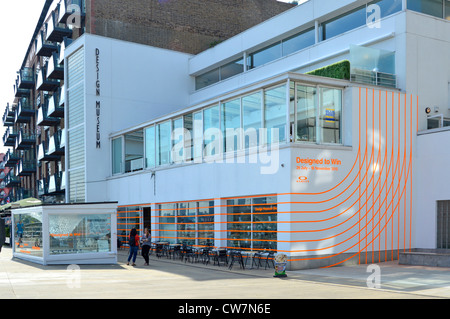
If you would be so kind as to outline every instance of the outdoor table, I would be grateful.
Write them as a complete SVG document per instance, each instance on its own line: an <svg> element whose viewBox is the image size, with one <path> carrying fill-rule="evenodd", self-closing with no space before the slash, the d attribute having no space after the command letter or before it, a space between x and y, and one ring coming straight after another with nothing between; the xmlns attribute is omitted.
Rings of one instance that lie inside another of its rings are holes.
<svg viewBox="0 0 450 319"><path fill-rule="evenodd" d="M219 267L220 265L220 259L226 258L225 259L225 266L228 262L228 258L227 257L228 253L226 249L227 248L217 248L210 250L213 252L213 256L214 264L215 266L216 260Z"/></svg>
<svg viewBox="0 0 450 319"><path fill-rule="evenodd" d="M156 242L154 243L156 246L156 255L159 259L163 254L163 250L165 245L169 244L169 242Z"/></svg>
<svg viewBox="0 0 450 319"><path fill-rule="evenodd" d="M182 245L178 243L174 244L170 244L168 245L169 247L169 253L172 253L172 258L175 259L175 255L178 254L179 254Z"/></svg>

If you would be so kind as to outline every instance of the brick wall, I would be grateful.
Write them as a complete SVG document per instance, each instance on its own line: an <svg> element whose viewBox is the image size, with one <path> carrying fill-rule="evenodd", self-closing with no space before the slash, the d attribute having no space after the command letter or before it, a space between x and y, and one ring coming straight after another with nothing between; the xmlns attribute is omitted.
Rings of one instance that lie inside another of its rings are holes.
<svg viewBox="0 0 450 319"><path fill-rule="evenodd" d="M90 33L189 53L195 54L207 49L214 43L220 42L278 14L294 6L293 5L273 0L86 0L86 31Z"/></svg>

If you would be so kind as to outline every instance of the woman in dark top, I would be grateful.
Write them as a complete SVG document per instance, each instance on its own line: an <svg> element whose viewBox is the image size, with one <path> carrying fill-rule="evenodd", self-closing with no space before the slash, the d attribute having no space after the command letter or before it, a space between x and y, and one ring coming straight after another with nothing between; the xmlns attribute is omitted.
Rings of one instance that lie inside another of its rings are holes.
<svg viewBox="0 0 450 319"><path fill-rule="evenodd" d="M130 248L127 264L128 266L130 261L132 258L133 260L132 266L135 266L135 262L136 260L137 254L139 247L139 237L135 228L133 228L130 233L129 240L129 244Z"/></svg>

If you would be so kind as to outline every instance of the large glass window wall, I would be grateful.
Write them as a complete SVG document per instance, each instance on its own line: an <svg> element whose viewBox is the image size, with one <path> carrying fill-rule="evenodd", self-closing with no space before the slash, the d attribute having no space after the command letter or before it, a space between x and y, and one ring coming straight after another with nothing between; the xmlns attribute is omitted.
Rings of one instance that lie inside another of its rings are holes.
<svg viewBox="0 0 450 319"><path fill-rule="evenodd" d="M111 252L111 214L62 214L60 215L49 215L50 255L71 254L75 254L99 252Z"/></svg>
<svg viewBox="0 0 450 319"><path fill-rule="evenodd" d="M125 173L141 170L144 168L144 139L143 130L138 130L124 135L125 151Z"/></svg>
<svg viewBox="0 0 450 319"><path fill-rule="evenodd" d="M117 237L120 242L120 246L128 246L128 238L131 231L134 227L138 232L142 230L139 229L140 225L140 206L127 206L118 208L117 213Z"/></svg>
<svg viewBox="0 0 450 319"><path fill-rule="evenodd" d="M235 248L251 250L277 250L277 200L275 195L270 197L246 198L227 200L227 246L231 248Z"/></svg>
<svg viewBox="0 0 450 319"><path fill-rule="evenodd" d="M430 15L436 17L445 19L450 20L450 1L446 0L407 0L407 9Z"/></svg>
<svg viewBox="0 0 450 319"><path fill-rule="evenodd" d="M207 201L180 202L178 203L166 203L157 205L157 217L159 221L157 222L159 235L156 241L185 244L190 245L205 246L210 244L214 244L214 201Z"/></svg>
<svg viewBox="0 0 450 319"><path fill-rule="evenodd" d="M31 212L33 213L16 214L14 217L14 223L13 227L14 231L14 252L28 254L26 255L37 257L43 257L43 250L42 217L43 216L42 212Z"/></svg>
<svg viewBox="0 0 450 319"><path fill-rule="evenodd" d="M244 67L243 58L214 69L196 77L196 88L197 90L211 85L234 75L244 72L245 69L249 70L256 68L278 59L312 46L316 43L316 31L318 35L318 41L326 40L365 25L369 22L373 22L372 17L376 10L380 13L380 18L384 18L402 10L402 0L375 0L335 17L325 21L318 25L318 29L315 27L308 28L294 35L275 41L267 46L252 52L246 52L245 68ZM408 0L408 9L425 13L442 18L450 19L450 5L448 0ZM223 71L228 69L233 70L227 72ZM374 7L374 5L378 6L379 10ZM231 74L227 77L223 74Z"/></svg>
<svg viewBox="0 0 450 319"><path fill-rule="evenodd" d="M226 154L246 149L262 147L276 143L289 143L342 144L341 131L342 106L343 96L342 89L323 87L289 81L289 85L285 82L281 84L251 92L219 103L208 106L202 109L150 125L143 129L112 139L112 160L113 174L131 172L142 167L144 162L147 170L174 164L191 163L199 163L211 161L224 162ZM140 165L131 166L131 161L139 161Z"/></svg>

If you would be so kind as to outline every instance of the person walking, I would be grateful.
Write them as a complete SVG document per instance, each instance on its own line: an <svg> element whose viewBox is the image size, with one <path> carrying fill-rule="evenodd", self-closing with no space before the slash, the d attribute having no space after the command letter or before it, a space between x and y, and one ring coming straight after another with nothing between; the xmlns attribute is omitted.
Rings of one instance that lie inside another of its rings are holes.
<svg viewBox="0 0 450 319"><path fill-rule="evenodd" d="M129 244L130 248L127 263L128 266L131 260L132 260L132 266L133 266L137 265L135 263L137 255L137 253L139 249L139 237L135 228L133 228L130 233L129 240Z"/></svg>
<svg viewBox="0 0 450 319"><path fill-rule="evenodd" d="M144 234L142 237L142 255L145 260L145 264L144 265L148 266L149 264L149 253L151 245L151 235L148 228L145 228L144 230Z"/></svg>

